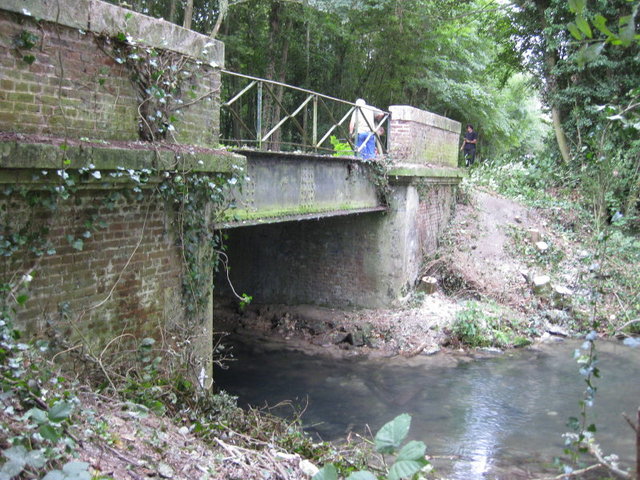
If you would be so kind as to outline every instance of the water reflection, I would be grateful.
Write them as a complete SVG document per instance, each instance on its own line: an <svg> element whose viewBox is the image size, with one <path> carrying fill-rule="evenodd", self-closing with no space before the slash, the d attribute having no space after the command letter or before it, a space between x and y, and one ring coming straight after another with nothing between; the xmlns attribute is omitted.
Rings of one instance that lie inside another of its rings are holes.
<svg viewBox="0 0 640 480"><path fill-rule="evenodd" d="M450 478L470 480L496 477L495 472L500 465L551 459L562 453L563 443L561 434L567 431L566 420L578 413L578 402L585 387L572 358L576 343L567 342L534 351L521 351L452 366L444 366L440 360L428 357L408 361L403 359L381 362L340 361L309 356L293 351L271 351L261 347L236 345L237 360L228 371L217 372L217 384L245 402L260 406L290 400L307 406L303 419L309 430L324 439L338 438L352 430L364 432L367 424L374 431L398 414L408 412L413 416L411 436L427 442L429 454L457 458L450 466ZM598 426L598 438L605 452L617 452L623 459L633 457L633 438L621 415L622 411L635 412L640 402L640 350L605 342L598 342L602 376L592 414Z"/></svg>

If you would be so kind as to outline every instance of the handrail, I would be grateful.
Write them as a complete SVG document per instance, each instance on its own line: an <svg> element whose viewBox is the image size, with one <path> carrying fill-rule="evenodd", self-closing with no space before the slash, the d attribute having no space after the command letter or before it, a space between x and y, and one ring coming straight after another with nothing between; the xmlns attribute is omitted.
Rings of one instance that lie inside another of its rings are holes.
<svg viewBox="0 0 640 480"><path fill-rule="evenodd" d="M229 93L230 99L221 103L221 107L230 114L225 124L221 118L221 141L230 142L239 146L248 145L261 149L278 150L287 147L316 152L321 151L333 151L333 147L325 144L332 134L341 134L341 142L350 144L355 156L364 147L356 148L346 123L356 110L362 111L362 107L352 102L281 82L239 73L223 69L221 73L250 82L234 94ZM373 135L376 139L377 151L384 154L385 144L380 135L380 128L389 121L389 112L375 109L383 115L371 125L366 116L362 115L370 131L367 142ZM256 86L256 97L250 97L249 92ZM336 120L335 113L339 113L340 120ZM229 138L225 138L223 134L228 134ZM303 113L303 120L298 118Z"/></svg>
<svg viewBox="0 0 640 480"><path fill-rule="evenodd" d="M269 83L275 85L282 86L294 90L315 95L319 97L334 101L351 105L355 106L355 103L354 103L341 99L322 94L314 91L291 85L273 80L266 79L252 76L231 71L225 69L221 69L222 73L244 78L265 83Z"/></svg>

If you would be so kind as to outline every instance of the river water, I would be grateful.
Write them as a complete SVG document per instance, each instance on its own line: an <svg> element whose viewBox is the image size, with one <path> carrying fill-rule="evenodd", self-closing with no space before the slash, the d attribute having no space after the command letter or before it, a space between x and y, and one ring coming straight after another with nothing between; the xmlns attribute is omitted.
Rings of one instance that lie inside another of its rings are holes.
<svg viewBox="0 0 640 480"><path fill-rule="evenodd" d="M529 471L539 471L563 451L563 433L570 430L565 424L570 416L579 417L579 401L586 386L572 355L581 342L567 341L559 343L476 358L439 354L408 359L362 360L339 360L309 355L264 344L234 344L235 360L228 369L216 371L216 382L219 387L239 397L239 403L257 406L273 405L288 400L305 407L302 419L307 430L325 440L340 439L350 431L365 432L367 424L374 433L385 423L404 411L412 415L411 438L425 441L428 454L444 459L436 463L451 479L527 478ZM631 348L618 343L601 341L597 343L601 374L594 407L589 410L590 420L598 426L596 436L605 454L616 452L625 466L632 466L634 457L634 434L621 416L624 411L634 418L640 403L640 348ZM292 411L281 408L274 412L285 416Z"/></svg>

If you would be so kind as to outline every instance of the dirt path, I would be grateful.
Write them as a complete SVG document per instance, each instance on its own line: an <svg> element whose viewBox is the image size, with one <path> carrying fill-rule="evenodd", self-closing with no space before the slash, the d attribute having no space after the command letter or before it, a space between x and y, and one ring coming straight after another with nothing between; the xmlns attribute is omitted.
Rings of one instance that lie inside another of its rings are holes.
<svg viewBox="0 0 640 480"><path fill-rule="evenodd" d="M522 274L527 270L526 266L516 254L510 240L513 229L525 230L534 229L543 232L545 228L545 221L532 209L523 206L515 201L480 191L473 195L470 205L459 205L455 216L449 228L450 245L443 248L442 255L448 265L462 276L466 282L481 294L520 309L524 307L527 285Z"/></svg>

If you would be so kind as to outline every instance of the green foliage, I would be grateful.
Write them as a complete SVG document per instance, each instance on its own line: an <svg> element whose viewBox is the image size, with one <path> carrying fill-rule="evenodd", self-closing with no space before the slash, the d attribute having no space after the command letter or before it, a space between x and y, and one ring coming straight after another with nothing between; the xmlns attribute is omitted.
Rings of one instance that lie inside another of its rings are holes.
<svg viewBox="0 0 640 480"><path fill-rule="evenodd" d="M355 155L349 143L344 143L339 140L335 135L330 135L330 142L333 147L334 151L333 156L353 156Z"/></svg>
<svg viewBox="0 0 640 480"><path fill-rule="evenodd" d="M33 33L26 30L24 30L13 39L13 45L19 52L23 50L31 50L38 44L40 40L39 36ZM23 61L28 64L33 64L37 58L33 54L27 53L22 56Z"/></svg>
<svg viewBox="0 0 640 480"><path fill-rule="evenodd" d="M206 307L209 298L212 271L217 271L219 264L219 253L223 248L222 239L219 232L215 231L212 226L224 213L231 203L230 188L240 188L242 168L235 166L236 174L213 174L193 173L178 170L165 174L166 179L157 189L168 204L173 206L178 217L176 223L186 265L186 269L183 276L183 303L189 316L193 316ZM240 299L248 304L249 295Z"/></svg>
<svg viewBox="0 0 640 480"><path fill-rule="evenodd" d="M518 318L516 314L494 303L483 303L475 301L468 301L463 310L458 313L452 328L452 334L460 343L473 347L494 347L505 348L515 346L523 346L530 343L524 336L526 332L526 325Z"/></svg>
<svg viewBox="0 0 640 480"><path fill-rule="evenodd" d="M547 192L571 184L571 177L562 166L557 164L556 160L544 155L513 157L506 155L496 159L487 161L472 170L468 181L473 185L486 187L505 196L518 200L528 205L541 207L561 204L562 200Z"/></svg>
<svg viewBox="0 0 640 480"><path fill-rule="evenodd" d="M174 124L180 108L185 106L184 96L190 95L190 100L195 100L196 94L192 89L188 89L186 85L194 85L193 77L197 75L197 68L188 65L188 61L185 56L165 50L160 50L139 45L127 34L121 32L114 37L107 37L103 40L112 49L114 60L119 64L123 64L129 69L132 82L137 91L139 99L138 118L139 133L142 140L149 141L163 140L171 136L176 131Z"/></svg>
<svg viewBox="0 0 640 480"><path fill-rule="evenodd" d="M405 413L398 416L394 419L381 427L374 439L374 444L377 452L383 454L395 454L395 461L389 468L384 477L386 480L417 479L420 472L431 464L425 459L426 445L420 441L410 441L401 447L407 436L410 428L411 416ZM338 480L338 471L334 464L325 465L311 480ZM350 473L345 480L375 480L379 477L368 471L364 470Z"/></svg>
<svg viewBox="0 0 640 480"><path fill-rule="evenodd" d="M0 405L4 413L4 420L1 426L4 432L9 434L2 450L5 460L0 470L0 479L5 480L22 475L31 479L36 474L49 471L45 478L66 478L73 479L90 478L87 469L88 465L68 467L66 477L57 476L55 468L71 458L76 446L74 437L69 431L79 400L68 388L68 383L43 360L42 355L48 350L48 345L42 342L35 344L20 343L20 333L12 328L12 312L0 309L0 389L3 393Z"/></svg>
<svg viewBox="0 0 640 480"><path fill-rule="evenodd" d="M591 331L585 336L585 340L579 349L575 350L574 357L579 367L579 374L584 380L586 387L582 398L579 402L580 412L579 417L570 417L566 425L574 431L565 435L565 446L564 453L568 455L573 464L578 463L581 456L589 451L587 445L594 445L594 436L597 431L596 423L590 423L589 412L594 403L597 390L595 382L601 375L598 366L598 358L596 346L597 332ZM565 471L571 471L572 467L565 465Z"/></svg>
<svg viewBox="0 0 640 480"><path fill-rule="evenodd" d="M244 311L249 304L250 304L253 299L253 297L245 293L243 293L240 297L240 302L239 300L238 306L240 311Z"/></svg>

